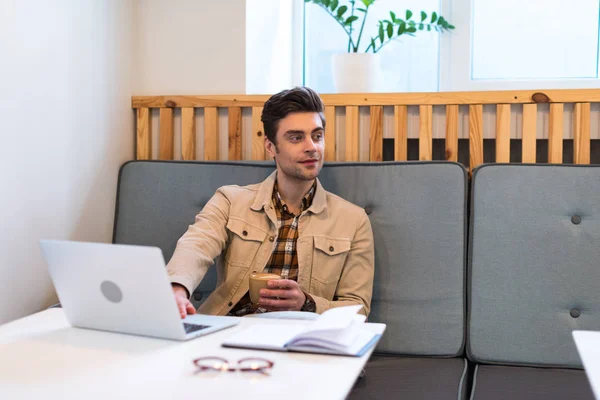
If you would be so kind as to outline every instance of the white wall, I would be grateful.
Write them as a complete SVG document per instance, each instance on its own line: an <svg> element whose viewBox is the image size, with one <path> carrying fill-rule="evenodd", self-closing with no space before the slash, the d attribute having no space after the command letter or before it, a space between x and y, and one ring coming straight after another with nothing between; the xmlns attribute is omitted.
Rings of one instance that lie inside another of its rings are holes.
<svg viewBox="0 0 600 400"><path fill-rule="evenodd" d="M49 238L107 242L111 240L118 170L121 164L133 157L133 115L130 104L131 0L0 0L0 138L2 145L0 160L0 324L43 309L57 300L39 249L39 238Z"/></svg>
<svg viewBox="0 0 600 400"><path fill-rule="evenodd" d="M246 46L246 0L221 0L217 1L195 0L134 0L134 17L133 21L134 33L133 95L194 94L237 94L245 92Z"/></svg>

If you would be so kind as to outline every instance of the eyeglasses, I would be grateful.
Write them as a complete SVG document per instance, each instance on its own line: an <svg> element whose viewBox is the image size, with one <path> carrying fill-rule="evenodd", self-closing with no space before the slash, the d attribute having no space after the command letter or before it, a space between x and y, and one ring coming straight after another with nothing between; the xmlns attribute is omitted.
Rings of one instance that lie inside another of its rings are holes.
<svg viewBox="0 0 600 400"><path fill-rule="evenodd" d="M202 357L193 360L194 365L197 367L196 373L211 371L222 371L233 372L237 371L259 373L265 375L269 375L268 371L272 369L274 365L272 361L262 358L246 358L238 360L234 366L228 360L220 357Z"/></svg>

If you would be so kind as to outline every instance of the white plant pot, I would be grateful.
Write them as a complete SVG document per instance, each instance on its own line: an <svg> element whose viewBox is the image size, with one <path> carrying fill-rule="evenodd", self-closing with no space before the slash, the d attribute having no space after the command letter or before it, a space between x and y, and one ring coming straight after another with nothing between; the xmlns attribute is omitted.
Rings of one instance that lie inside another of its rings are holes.
<svg viewBox="0 0 600 400"><path fill-rule="evenodd" d="M334 82L334 86L337 93L363 93L380 91L380 55L371 53L339 53L332 56L332 65Z"/></svg>

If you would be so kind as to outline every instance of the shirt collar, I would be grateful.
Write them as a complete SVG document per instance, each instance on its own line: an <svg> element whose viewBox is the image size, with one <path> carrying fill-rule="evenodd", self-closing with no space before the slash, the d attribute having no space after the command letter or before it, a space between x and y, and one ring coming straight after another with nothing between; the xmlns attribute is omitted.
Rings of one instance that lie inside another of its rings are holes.
<svg viewBox="0 0 600 400"><path fill-rule="evenodd" d="M256 196L250 208L255 211L259 211L270 204L272 204L272 200L273 192L276 181L276 177L277 171L274 171L271 175L264 180L260 185ZM308 206L307 211L318 214L325 210L327 206L327 202L326 193L318 178L316 178L313 187L313 193L312 204Z"/></svg>

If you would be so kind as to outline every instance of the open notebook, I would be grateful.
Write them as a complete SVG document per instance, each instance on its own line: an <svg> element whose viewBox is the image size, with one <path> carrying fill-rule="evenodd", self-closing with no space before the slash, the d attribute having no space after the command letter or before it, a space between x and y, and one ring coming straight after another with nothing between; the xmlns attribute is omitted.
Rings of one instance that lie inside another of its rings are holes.
<svg viewBox="0 0 600 400"><path fill-rule="evenodd" d="M326 311L308 325L283 325L269 324L252 326L242 330L227 339L222 345L226 347L231 347L280 351L289 351L311 353L318 353L351 356L361 356L371 348L379 341L381 334L370 331L364 324L366 316L356 314L362 307L361 305L334 308Z"/></svg>

